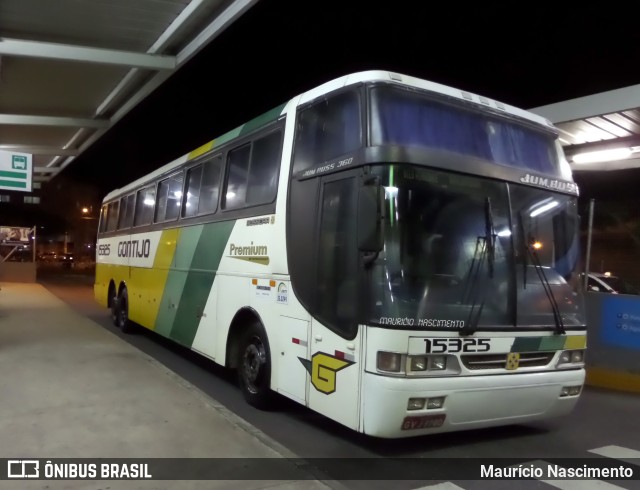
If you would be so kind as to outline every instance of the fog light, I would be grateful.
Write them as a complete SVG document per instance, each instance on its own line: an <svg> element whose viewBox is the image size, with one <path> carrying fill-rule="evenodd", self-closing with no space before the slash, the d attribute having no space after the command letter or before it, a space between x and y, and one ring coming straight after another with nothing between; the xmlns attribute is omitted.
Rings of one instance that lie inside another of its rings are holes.
<svg viewBox="0 0 640 490"><path fill-rule="evenodd" d="M430 369L433 370L445 370L446 368L446 356L431 356L430 361L431 359Z"/></svg>
<svg viewBox="0 0 640 490"><path fill-rule="evenodd" d="M579 363L583 362L584 356L584 352L581 350L571 351L571 362L574 363Z"/></svg>
<svg viewBox="0 0 640 490"><path fill-rule="evenodd" d="M581 384L576 386L566 386L562 387L560 395L561 397L572 396L576 396L580 394L582 388Z"/></svg>
<svg viewBox="0 0 640 490"><path fill-rule="evenodd" d="M570 386L572 387L568 387L568 395L571 396L576 396L580 394L581 390L581 386Z"/></svg>
<svg viewBox="0 0 640 490"><path fill-rule="evenodd" d="M424 408L425 404L425 398L410 398L408 401L407 410L420 410Z"/></svg>
<svg viewBox="0 0 640 490"><path fill-rule="evenodd" d="M571 362L571 353L568 351L563 351L560 357L559 363L567 363Z"/></svg>
<svg viewBox="0 0 640 490"><path fill-rule="evenodd" d="M411 361L410 366L411 371L425 371L427 368L427 359L426 357L418 356L413 356L415 357L411 357Z"/></svg>
<svg viewBox="0 0 640 490"><path fill-rule="evenodd" d="M378 351L377 356L377 369L381 371L391 372L395 372L397 373L401 371L401 354L381 351Z"/></svg>
<svg viewBox="0 0 640 490"><path fill-rule="evenodd" d="M444 399L446 397L435 397L433 398L429 398L428 397L426 407L427 405L427 409L439 409L443 407Z"/></svg>

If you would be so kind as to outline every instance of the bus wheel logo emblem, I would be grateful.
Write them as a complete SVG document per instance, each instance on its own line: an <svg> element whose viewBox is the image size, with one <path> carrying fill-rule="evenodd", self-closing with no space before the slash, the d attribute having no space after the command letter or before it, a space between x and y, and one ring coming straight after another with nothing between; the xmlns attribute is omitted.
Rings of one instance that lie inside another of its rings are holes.
<svg viewBox="0 0 640 490"><path fill-rule="evenodd" d="M506 365L506 369L509 370L516 370L519 366L520 354L518 353L514 353L512 352L507 355Z"/></svg>
<svg viewBox="0 0 640 490"><path fill-rule="evenodd" d="M336 357L322 352L318 352L313 355L311 360L300 358L299 359L311 376L311 384L320 392L328 395L336 392L336 386L337 372L355 363L354 362Z"/></svg>

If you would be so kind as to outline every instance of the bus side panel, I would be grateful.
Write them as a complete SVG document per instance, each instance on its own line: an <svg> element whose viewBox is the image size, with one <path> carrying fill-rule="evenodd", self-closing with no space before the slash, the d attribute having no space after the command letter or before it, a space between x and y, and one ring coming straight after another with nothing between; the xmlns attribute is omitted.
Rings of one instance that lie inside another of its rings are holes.
<svg viewBox="0 0 640 490"><path fill-rule="evenodd" d="M161 301L160 312L156 322L156 331L161 334L185 346L192 348L198 330L208 324L215 322L215 315L204 315L219 265L228 241L235 224L234 220L212 223L204 225L183 228L175 256L175 265L169 273L168 278Z"/></svg>
<svg viewBox="0 0 640 490"><path fill-rule="evenodd" d="M106 307L108 306L108 288L111 280L116 274L114 269L118 266L106 264L97 263L96 268L94 287L94 298L101 306Z"/></svg>
<svg viewBox="0 0 640 490"><path fill-rule="evenodd" d="M169 273L162 297L159 311L155 326L155 331L159 334L169 338L174 325L176 316L194 254L202 233L203 225L197 225L182 229L180 235L176 248L173 267Z"/></svg>
<svg viewBox="0 0 640 490"><path fill-rule="evenodd" d="M164 230L157 238L152 236L148 239L157 240L157 246L151 267L136 267L136 258L131 258L131 276L127 284L129 300L129 319L149 329L154 329L170 268L173 262L176 246L180 233L179 229Z"/></svg>

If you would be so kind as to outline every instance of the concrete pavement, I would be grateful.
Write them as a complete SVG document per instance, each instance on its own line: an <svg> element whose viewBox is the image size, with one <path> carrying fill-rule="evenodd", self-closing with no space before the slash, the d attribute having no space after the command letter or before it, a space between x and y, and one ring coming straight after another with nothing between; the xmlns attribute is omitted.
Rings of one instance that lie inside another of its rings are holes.
<svg viewBox="0 0 640 490"><path fill-rule="evenodd" d="M0 288L0 458L295 458L287 449L148 356L73 310L39 284L1 283ZM317 480L303 469L299 480L273 481L242 480L222 481L0 481L1 488L32 489L194 489L199 488L218 489L321 489L341 487L338 483Z"/></svg>

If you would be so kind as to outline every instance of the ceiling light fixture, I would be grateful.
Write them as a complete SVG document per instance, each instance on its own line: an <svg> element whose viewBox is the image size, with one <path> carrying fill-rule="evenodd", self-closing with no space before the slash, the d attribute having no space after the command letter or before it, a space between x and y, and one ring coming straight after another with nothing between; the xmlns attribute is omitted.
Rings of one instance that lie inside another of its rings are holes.
<svg viewBox="0 0 640 490"><path fill-rule="evenodd" d="M598 162L621 160L625 159L632 155L635 151L631 148L614 148L616 149L611 149L596 151L575 154L572 158L573 162L578 164Z"/></svg>

